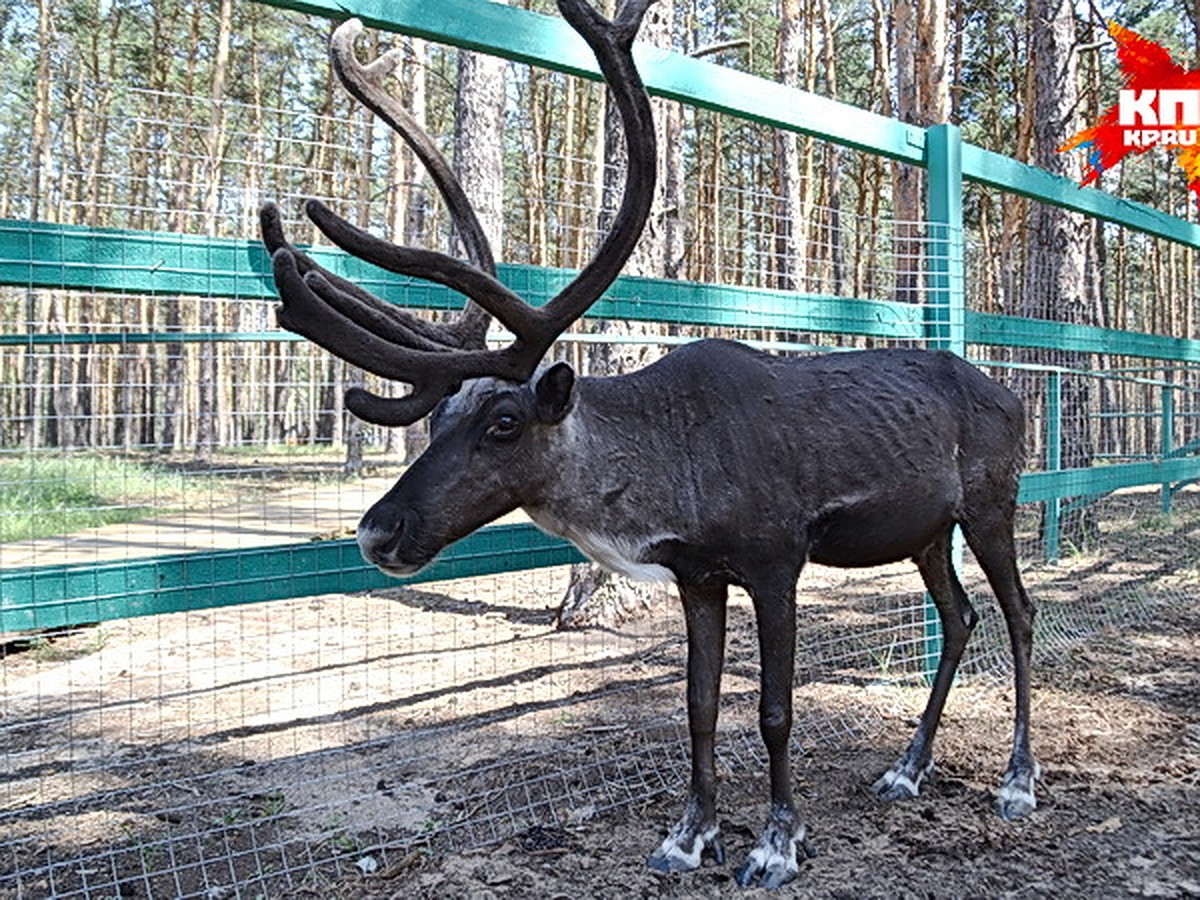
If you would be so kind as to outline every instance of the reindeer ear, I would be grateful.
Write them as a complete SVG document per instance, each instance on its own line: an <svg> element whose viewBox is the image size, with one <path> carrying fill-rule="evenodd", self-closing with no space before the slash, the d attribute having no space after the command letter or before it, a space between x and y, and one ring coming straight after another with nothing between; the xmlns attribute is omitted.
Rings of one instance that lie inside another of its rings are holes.
<svg viewBox="0 0 1200 900"><path fill-rule="evenodd" d="M536 411L539 420L549 424L558 423L570 410L574 401L574 392L575 374L568 364L560 362L552 366L539 376L534 389L536 400Z"/></svg>

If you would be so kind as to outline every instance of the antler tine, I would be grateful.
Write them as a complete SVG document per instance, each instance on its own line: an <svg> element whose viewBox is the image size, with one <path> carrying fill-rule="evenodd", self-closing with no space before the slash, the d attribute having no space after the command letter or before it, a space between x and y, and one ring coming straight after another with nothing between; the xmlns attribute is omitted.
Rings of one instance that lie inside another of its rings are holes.
<svg viewBox="0 0 1200 900"><path fill-rule="evenodd" d="M405 410L415 408L417 395L425 396L435 389L439 392L421 413L407 421L385 419L378 424L409 424L431 410L438 400L457 389L463 380L488 375L511 378L521 377L523 373L498 354L484 349L430 351L399 344L377 333L374 320L357 308L352 312L345 311L346 301L340 291L320 271L301 272L295 254L287 248L279 248L272 256L275 282L283 302L276 315L280 325L303 336L349 362L386 379L413 382L415 372L423 376L414 394L401 399Z"/></svg>
<svg viewBox="0 0 1200 900"><path fill-rule="evenodd" d="M287 250L292 255L301 274L317 271L343 298L342 307L350 307L357 303L374 311L377 317L388 322L390 338L405 346L433 351L445 351L462 348L462 339L433 323L420 319L378 298L349 281L328 271L288 242L283 232L280 211L274 203L266 202L260 210L260 227L265 246L272 256L281 249Z"/></svg>
<svg viewBox="0 0 1200 900"><path fill-rule="evenodd" d="M395 245L358 228L335 214L319 201L311 200L305 205L308 216L331 240L348 253L367 260L389 271L442 284L466 296L499 320L505 327L517 334L523 333L535 316L532 308L500 281L481 269L445 254L418 248Z"/></svg>
<svg viewBox="0 0 1200 900"><path fill-rule="evenodd" d="M470 202L444 156L420 126L383 86L382 81L398 64L397 51L390 51L364 66L354 53L354 43L364 27L359 19L353 18L339 26L331 37L330 54L334 69L346 90L388 124L406 143L423 164L445 201L466 253L474 265L492 278L492 288L504 288L494 278L496 269L491 246ZM469 302L458 321L447 327L469 337L471 346L484 347L489 320L486 310ZM347 221L331 215L326 224L333 224L336 232L340 227L353 228ZM459 261L442 256L443 263L462 265ZM340 244L335 234L322 228L331 239Z"/></svg>
<svg viewBox="0 0 1200 900"><path fill-rule="evenodd" d="M628 0L611 23L584 0L556 0L560 12L592 49L621 117L627 154L627 170L622 202L613 225L591 262L557 295L536 313L536 327L525 351L537 362L562 331L584 314L616 278L636 246L651 210L656 180L657 153L652 111L643 83L632 57L632 44L647 9L655 0Z"/></svg>
<svg viewBox="0 0 1200 900"><path fill-rule="evenodd" d="M632 43L652 0L628 0L611 23L584 0L557 0L561 14L591 47L613 96L624 127L628 164L623 200L613 226L592 261L540 311L529 307L498 282L474 281L485 293L467 293L517 335L517 341L504 354L531 372L557 337L595 302L616 277L636 246L652 205L656 175L656 145L651 106L632 58ZM444 194L458 224L460 216L483 247L487 241L465 196L441 154L410 116L380 86L380 79L396 65L389 54L364 67L353 54L352 43L363 27L358 20L350 20L336 31L330 47L335 66L347 89L393 126L420 157ZM385 251L386 242L359 241L351 224L332 215L325 221L334 228L326 233L336 242L357 245L355 252L387 268L395 257ZM457 261L439 255L426 258L447 270L465 268ZM429 278L432 270L408 266L407 273Z"/></svg>
<svg viewBox="0 0 1200 900"><path fill-rule="evenodd" d="M425 323L328 272L285 241L274 206L263 208L263 240L272 252L275 280L282 301L278 322L348 361L382 377L412 384L412 393L400 398L385 398L357 388L346 392L347 407L360 418L382 425L408 425L420 419L464 381L482 376L526 380L561 332L581 316L615 279L635 246L650 211L656 175L656 149L650 104L632 58L632 43L650 0L629 0L611 23L583 0L557 0L562 14L591 47L613 94L623 124L629 164L623 200L614 225L595 256L566 288L540 310L530 306L496 279L492 252L470 204L442 155L401 106L382 88L381 80L397 63L393 52L363 66L354 55L353 43L362 26L354 19L337 29L331 42L331 58L345 88L395 129L424 163L446 201L474 265L435 252L399 247L369 235L314 201L307 205L308 215L339 247L390 270L441 283L469 297L463 316L449 328ZM503 350L487 351L483 340L491 315L513 331L516 339Z"/></svg>

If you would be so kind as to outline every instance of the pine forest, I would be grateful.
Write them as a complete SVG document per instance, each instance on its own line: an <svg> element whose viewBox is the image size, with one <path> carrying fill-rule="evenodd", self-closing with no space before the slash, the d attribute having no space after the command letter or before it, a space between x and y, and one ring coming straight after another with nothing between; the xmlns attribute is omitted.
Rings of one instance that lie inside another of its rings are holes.
<svg viewBox="0 0 1200 900"><path fill-rule="evenodd" d="M266 198L280 202L298 241L319 240L299 212L302 197L319 197L353 221L399 242L449 250L454 242L439 199L406 148L337 86L325 54L332 23L248 0L0 0L0 45L7 86L0 99L0 230L26 221L228 238L255 238L258 208ZM938 0L658 0L642 39L921 126L955 122L967 141L1077 180L1082 159L1057 151L1063 141L1113 103L1120 80L1112 44L1093 5L1052 0L946 2ZM57 335L118 333L212 335L214 340L38 344L0 355L0 449L79 447L180 454L204 462L215 448L248 443L361 445L364 431L341 412L341 387L361 375L297 341L214 339L219 335L261 335L274 329L272 304L259 298L164 296L0 287L0 333ZM676 103L655 101L661 167L655 214L629 271L636 275L826 296L921 303L923 185L919 168ZM368 29L360 52L401 51L392 90L452 158L503 263L576 268L588 259L619 195L620 159L606 119L603 87L576 78ZM969 305L973 309L1196 338L1200 289L1193 251L1014 197L971 187L965 201ZM1200 0L1132 0L1104 7L1103 14L1166 46L1187 67L1200 66ZM590 371L617 371L643 363L665 343L689 337L687 329L597 321L585 327L596 339L573 350ZM1104 176L1102 188L1196 222L1197 200L1161 154L1147 154ZM1039 359L1086 370L1090 360L1045 350ZM420 436L368 434L394 452ZM1087 454L1103 451L1103 434L1077 441ZM837 342L837 335L788 335L788 341ZM522 5L555 15L549 0L522 0ZM743 335L767 343L778 335Z"/></svg>

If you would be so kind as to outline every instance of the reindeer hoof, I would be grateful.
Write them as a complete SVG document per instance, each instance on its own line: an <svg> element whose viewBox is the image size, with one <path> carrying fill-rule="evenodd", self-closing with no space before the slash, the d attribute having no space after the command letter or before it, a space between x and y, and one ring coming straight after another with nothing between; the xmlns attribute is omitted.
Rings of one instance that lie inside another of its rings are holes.
<svg viewBox="0 0 1200 900"><path fill-rule="evenodd" d="M1031 766L1012 767L1005 775L995 803L995 811L1002 819L1009 821L1022 817L1032 812L1036 807L1035 783L1041 778L1040 767L1035 763Z"/></svg>
<svg viewBox="0 0 1200 900"><path fill-rule="evenodd" d="M664 873L687 872L699 867L704 857L711 857L719 865L725 864L725 851L717 826L713 826L706 831L694 834L689 837L684 834L677 834L678 828L670 834L647 860L647 865L653 870Z"/></svg>
<svg viewBox="0 0 1200 900"><path fill-rule="evenodd" d="M790 860L785 856L767 857L758 855L761 848L756 848L750 855L746 862L735 874L737 884L742 887L756 886L768 889L776 889L793 880L800 870L793 854Z"/></svg>
<svg viewBox="0 0 1200 900"><path fill-rule="evenodd" d="M921 767L915 767L902 758L872 785L871 791L885 801L905 800L918 796L921 784L935 770L932 760Z"/></svg>
<svg viewBox="0 0 1200 900"><path fill-rule="evenodd" d="M796 826L791 818L779 819L773 817L768 823L758 844L751 852L745 863L735 874L736 883L742 887L756 886L771 889L777 888L793 880L799 872L799 863L797 857L797 847L801 848L807 857L813 855L805 840L805 830L803 826Z"/></svg>

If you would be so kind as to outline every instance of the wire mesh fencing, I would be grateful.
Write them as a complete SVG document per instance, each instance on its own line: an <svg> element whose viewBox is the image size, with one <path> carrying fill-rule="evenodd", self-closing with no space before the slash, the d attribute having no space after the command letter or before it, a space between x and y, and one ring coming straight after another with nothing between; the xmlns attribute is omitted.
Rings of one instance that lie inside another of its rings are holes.
<svg viewBox="0 0 1200 900"><path fill-rule="evenodd" d="M297 240L318 240L296 211L299 196L318 195L371 228L432 246L449 246L451 229L437 196L390 136L350 109L208 100L170 92L65 82L52 88L64 119L61 170L43 175L43 194L31 194L27 157L6 160L0 272L0 569L29 593L31 614L59 606L38 599L61 590L66 624L3 630L0 790L0 893L22 896L233 896L327 887L408 867L423 854L543 836L684 789L687 753L682 616L665 588L621 627L568 632L554 627L571 569L527 555L494 574L364 590L350 566L353 524L428 440L424 432L369 428L346 417L340 393L348 381L383 386L274 327L266 269L254 261L255 212L265 196L280 200ZM625 372L699 336L731 336L782 354L925 343L937 291L921 275L951 247L878 200L887 172L868 155L815 156L814 179L787 197L774 189L764 130L703 111L683 111L690 175L664 209L665 236L554 351L586 374ZM1196 490L1176 485L1097 490L1083 482L1078 495L1023 504L1019 531L1029 590L1042 603L1038 652L1049 654L1177 602L1195 586ZM871 738L883 718L910 709L936 659L928 602L912 565L862 573L810 568L802 584L795 748ZM1131 354L1088 359L1019 358L981 343L970 355L1027 397L1032 473L1169 457L1194 441L1192 373ZM545 148L510 138L503 277L517 290L544 297L561 267L578 267L595 247L606 172L595 151L600 91L515 67L517 95L591 116L571 141ZM734 596L719 753L729 769L763 765L756 729L757 647L748 599ZM983 618L963 671L986 677L1006 673L1008 638L969 556L962 576ZM1005 310L1016 284L985 250L976 309ZM374 286L436 316L455 303L412 282ZM1055 455L1062 434L1093 439L1089 455ZM251 580L287 599L233 604ZM104 152L85 154L68 136L104 133ZM432 48L425 66L450 82L448 57ZM447 134L446 112L433 111L430 130ZM332 549L318 582L309 565ZM1153 279L1126 288L1145 298ZM857 173L840 192L838 171Z"/></svg>
<svg viewBox="0 0 1200 900"><path fill-rule="evenodd" d="M5 744L0 889L21 896L193 896L324 888L404 869L425 855L512 840L529 841L684 789L688 743L683 702L684 643L681 616L669 598L616 629L565 633L554 628L554 613L571 576L561 566L453 582L111 620L87 627L7 635L2 662ZM1167 515L1160 486L1087 495L1090 538L1064 537L1048 561L1046 503L1025 504L1018 524L1026 581L1040 608L1037 645L1041 658L1069 650L1103 630L1126 628L1191 598L1196 578L1197 491L1176 489ZM809 567L801 584L796 750L872 738L883 718L911 708L935 659L926 600L914 567L904 564L864 573ZM339 460L323 462L298 450L275 467L261 446L248 470L205 468L203 506L171 519L170 505L187 501L159 486L158 505L140 522L77 527L59 522L55 536L5 541L5 566L196 549L235 535L237 543L315 538L356 518L390 481L384 474L346 481ZM722 765L743 769L763 764L755 727L757 652L749 602L734 598L720 742ZM975 678L1007 676L1007 635L981 576L967 556L963 578L982 618L962 670ZM88 450L39 453L49 461L43 486L78 481L102 491L104 477ZM1030 376L1032 370L996 367L996 377ZM269 480L286 469L293 483L287 490ZM1183 439L1158 435L1149 452ZM1089 374L1094 386L1126 376ZM117 473L126 490L133 476Z"/></svg>
<svg viewBox="0 0 1200 900"><path fill-rule="evenodd" d="M413 854L477 846L638 806L684 784L688 741L682 708L683 632L677 608L664 596L618 630L558 631L553 616L572 576L561 566L452 582L225 607L222 596L269 577L308 594L307 551L347 540L360 513L384 491L425 436L353 424L341 409L341 389L356 373L274 327L262 274L241 262L254 235L254 213L263 196L280 200L297 240L316 237L295 211L299 195L320 196L382 230L439 247L450 231L433 191L361 117L227 102L221 112L227 148L218 168L205 146L215 114L207 100L146 91L73 86L61 94L75 132L104 130L106 153L75 159L34 203L11 191L6 214L42 218L4 223L5 271L27 267L3 289L1 568L26 577L34 607L50 584L115 574L94 616L68 605L70 624L3 635L4 755L0 891L21 896L220 896L324 886L405 865ZM678 265L729 288L711 304L680 291L659 300L653 318L642 307L647 284L633 277L614 290L605 316L576 327L556 352L592 374L632 368L696 337L724 334L790 353L835 343L847 291L886 301L895 284L893 227L885 220L822 207L811 190L802 260L789 259L773 245L788 204L756 187L711 182L684 204L695 211ZM519 289L540 290L539 275L518 264L577 266L596 245L599 165L584 153L522 154L522 179L542 178L541 192L520 191L505 241L506 277ZM756 766L754 647L748 603L736 599L722 753L727 765ZM841 700L816 704L797 728L798 746L870 732L877 711ZM805 657L839 668L902 653L891 611L883 611L860 648L835 653L836 638L806 637ZM201 565L214 574L203 600L161 606L163 583ZM799 321L777 290L784 286L824 297ZM255 568L233 556L260 547L285 561L280 568ZM921 631L921 595L909 584L901 615ZM900 324L903 342L912 339L917 313ZM660 276L664 252L642 272ZM420 305L419 287L409 284L404 299ZM147 232L167 231L145 250Z"/></svg>
<svg viewBox="0 0 1200 900"><path fill-rule="evenodd" d="M561 568L413 587L127 619L55 634L9 636L4 658L3 890L21 896L105 896L117 892L177 896L329 887L408 864L430 852L447 852L509 840L536 840L539 830L570 827L680 793L686 784L687 739L683 700L683 628L678 609L666 602L616 629L567 633L553 627L553 608L570 576ZM930 662L925 599L910 565L865 574L810 567L800 586L796 752L873 737L883 717L913 709ZM1186 556L1200 521L1196 491L1184 491L1170 520L1153 513L1158 497L1135 493L1112 496L1095 511L1104 540L1051 564L1027 562L1026 578L1039 607L1038 658L1065 652L1105 629L1125 629L1191 598L1198 562ZM748 601L733 599L719 751L722 766L740 770L763 765L756 727L756 643ZM981 618L963 670L974 676L1004 677L1009 653L1003 623L970 564L963 575ZM1025 533L1038 525L1030 509Z"/></svg>

